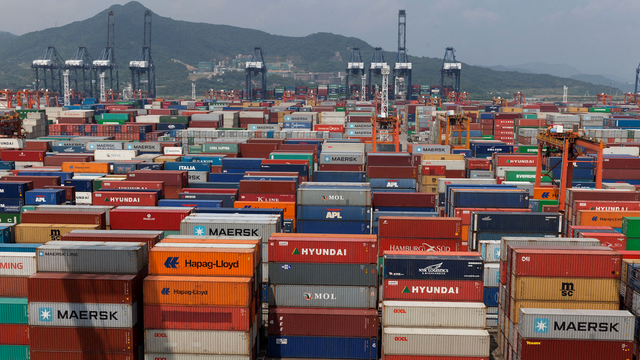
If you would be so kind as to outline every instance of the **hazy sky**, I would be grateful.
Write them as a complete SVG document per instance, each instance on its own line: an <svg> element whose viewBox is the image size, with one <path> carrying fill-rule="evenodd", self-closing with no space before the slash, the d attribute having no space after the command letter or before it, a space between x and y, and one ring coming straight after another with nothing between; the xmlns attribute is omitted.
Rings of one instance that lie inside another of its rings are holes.
<svg viewBox="0 0 640 360"><path fill-rule="evenodd" d="M586 73L613 74L633 81L640 57L640 47L636 46L637 36L634 28L640 8L640 0L535 0L531 1L515 0L328 0L141 0L140 2L159 15L179 20L231 25L262 30L274 34L294 36L302 36L317 32L328 32L361 38L374 46L380 46L389 51L397 50L397 16L399 8L407 10L407 48L410 55L442 57L446 46L454 46L458 60L471 64L490 65L515 65L529 62L560 63L571 65ZM2 0L0 8L3 14L0 29L20 35L28 32L66 24L88 18L110 6L109 0ZM114 1L122 5L128 1Z"/></svg>

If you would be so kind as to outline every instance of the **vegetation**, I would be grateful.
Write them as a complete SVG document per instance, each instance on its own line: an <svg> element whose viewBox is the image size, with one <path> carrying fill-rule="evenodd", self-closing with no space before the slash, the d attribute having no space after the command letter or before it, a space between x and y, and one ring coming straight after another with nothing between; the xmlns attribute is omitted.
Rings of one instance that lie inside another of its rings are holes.
<svg viewBox="0 0 640 360"><path fill-rule="evenodd" d="M156 69L158 92L159 96L175 96L191 94L191 82L188 78L189 72L183 64L175 63L172 58L196 67L199 61L232 59L236 54L251 54L254 46L261 46L268 61L293 59L297 69L308 72L343 72L350 55L350 46L363 49L365 62L369 62L373 47L360 39L327 33L318 33L302 37L277 36L260 31L229 26L179 21L153 14L152 55ZM6 40L0 35L0 88L24 88L33 82L33 73L30 66L32 60L39 58L48 45L54 45L61 56L66 59L72 56L79 45L86 45L94 58L98 57L105 45L107 9L91 18L59 27L33 32ZM511 97L514 91L529 91L533 94L562 94L563 85L570 87L570 94L607 92L608 87L565 78L543 75L496 71L463 63L461 85L474 99L487 99L500 94L504 97ZM128 61L135 59L142 45L144 6L137 2L130 2L125 5L114 5L109 9L114 11L116 22L115 51L120 73L121 88L125 87L129 81ZM410 57L413 67L413 84L439 84L442 59L422 57ZM196 80L198 94L209 88L219 89L244 88L244 74L231 72L222 76ZM284 86L304 84L273 75L268 77L269 88L276 83ZM395 58L395 53L385 52L385 58L391 65ZM343 61L335 61L337 51Z"/></svg>

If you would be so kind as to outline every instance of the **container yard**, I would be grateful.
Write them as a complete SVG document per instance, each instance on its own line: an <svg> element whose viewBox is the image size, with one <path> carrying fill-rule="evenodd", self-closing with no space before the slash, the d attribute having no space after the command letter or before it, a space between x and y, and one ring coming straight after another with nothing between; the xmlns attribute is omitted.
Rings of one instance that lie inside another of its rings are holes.
<svg viewBox="0 0 640 360"><path fill-rule="evenodd" d="M619 103L608 94L596 94L595 101L545 101L514 92L513 98L472 99L460 86L461 67L451 47L446 48L439 85L412 85L412 67L404 49L406 13L400 9L398 59L395 66L384 61L382 48L375 48L373 62L365 65L360 49L354 47L339 84L269 87L262 47L256 47L241 73L246 76L245 89L209 90L203 97L179 98L162 98L156 94L155 67L151 59L151 11L144 12L144 43L139 58L130 62L131 86L122 92L113 88L109 50L88 67L102 75L89 92L70 88L68 63L63 87L45 91L0 91L0 360L247 360L282 359L443 360L640 359L640 96L632 93ZM53 65L35 59L36 87ZM113 12L107 11L109 35L113 30Z"/></svg>

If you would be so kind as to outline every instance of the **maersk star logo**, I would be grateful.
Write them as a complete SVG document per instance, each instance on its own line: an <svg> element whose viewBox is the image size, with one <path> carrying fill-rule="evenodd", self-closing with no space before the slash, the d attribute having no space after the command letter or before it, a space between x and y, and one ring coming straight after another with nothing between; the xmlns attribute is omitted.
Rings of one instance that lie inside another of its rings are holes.
<svg viewBox="0 0 640 360"><path fill-rule="evenodd" d="M324 160L326 161L324 162L330 162L330 156L325 156Z"/></svg>
<svg viewBox="0 0 640 360"><path fill-rule="evenodd" d="M538 318L534 319L534 321L535 325L534 326L534 333L548 333L549 329L549 320L545 318Z"/></svg>
<svg viewBox="0 0 640 360"><path fill-rule="evenodd" d="M204 236L205 234L205 227L203 226L194 226L194 234L198 236Z"/></svg>
<svg viewBox="0 0 640 360"><path fill-rule="evenodd" d="M44 322L52 322L52 308L39 308L39 321Z"/></svg>

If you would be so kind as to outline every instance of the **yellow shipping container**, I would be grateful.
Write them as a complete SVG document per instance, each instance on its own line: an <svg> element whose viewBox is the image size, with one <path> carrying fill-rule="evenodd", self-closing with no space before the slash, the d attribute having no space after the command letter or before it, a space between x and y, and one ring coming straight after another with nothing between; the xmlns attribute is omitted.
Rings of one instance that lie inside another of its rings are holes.
<svg viewBox="0 0 640 360"><path fill-rule="evenodd" d="M619 301L605 302L593 302L573 301L569 302L565 301L541 301L523 300L517 301L512 298L510 301L510 315L509 319L515 324L518 324L519 318L519 310L522 308L558 309L589 310L619 310L620 305Z"/></svg>
<svg viewBox="0 0 640 360"><path fill-rule="evenodd" d="M504 107L500 108L500 111L504 113L522 113L523 111L523 109L519 107Z"/></svg>
<svg viewBox="0 0 640 360"><path fill-rule="evenodd" d="M421 155L421 160L465 160L464 155L462 154L425 154Z"/></svg>
<svg viewBox="0 0 640 360"><path fill-rule="evenodd" d="M511 283L511 295L516 300L540 300L573 302L578 301L601 301L605 302L614 301L618 301L620 279L601 279L579 278L525 277L517 277L512 274Z"/></svg>
<svg viewBox="0 0 640 360"><path fill-rule="evenodd" d="M432 193L437 194L438 190L437 191L437 186L433 186L422 184L421 183L419 187L420 193Z"/></svg>
<svg viewBox="0 0 640 360"><path fill-rule="evenodd" d="M182 157L178 156L159 156L155 158L154 157L154 162L160 163L171 162L176 162Z"/></svg>
<svg viewBox="0 0 640 360"><path fill-rule="evenodd" d="M447 177L442 175L438 176L433 176L423 175L421 178L421 185L434 186L438 187L437 186L438 179Z"/></svg>
<svg viewBox="0 0 640 360"><path fill-rule="evenodd" d="M15 226L15 243L45 243L49 241L57 241L61 240L61 236L75 230L99 230L99 225L56 224L19 224Z"/></svg>

